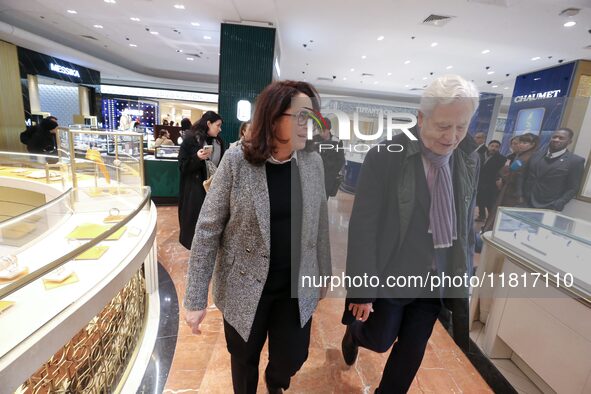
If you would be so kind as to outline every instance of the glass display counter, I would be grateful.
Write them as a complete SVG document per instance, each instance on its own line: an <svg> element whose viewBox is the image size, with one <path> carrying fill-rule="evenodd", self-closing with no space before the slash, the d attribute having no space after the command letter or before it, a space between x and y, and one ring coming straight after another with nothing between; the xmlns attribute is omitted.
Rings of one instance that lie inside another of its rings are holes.
<svg viewBox="0 0 591 394"><path fill-rule="evenodd" d="M503 245L531 265L531 268L547 273L552 277L559 278L567 275L573 279L573 285L568 288L591 300L591 267L588 263L591 252L591 223L582 220L569 217L554 211L544 210L503 207L499 209L492 234L492 239Z"/></svg>
<svg viewBox="0 0 591 394"><path fill-rule="evenodd" d="M112 392L120 385L127 369L132 368L146 323L148 303L157 292L157 278L155 241L156 231L156 211L150 200L150 188L143 186L139 176L143 172L142 156L122 155L109 161L108 150L88 159L88 149L82 158L75 149L62 150L59 156L46 158L38 155L0 153L0 188L6 188L8 194L34 190L45 197L41 205L0 220L0 333L0 379L3 391L44 392ZM70 142L81 136L87 142L101 133L78 133L67 130L61 137L61 143ZM56 176L31 177L36 171L55 172Z"/></svg>
<svg viewBox="0 0 591 394"><path fill-rule="evenodd" d="M164 146L160 146L155 148L155 158L160 159L170 159L177 160L180 148L180 146L172 145L168 146Z"/></svg>
<svg viewBox="0 0 591 394"><path fill-rule="evenodd" d="M115 132L104 130L60 129L57 135L59 162L70 163L73 187L83 187L90 186L88 182L79 183L79 179L85 180L89 177L93 179L92 187L100 188L97 193L113 185L139 186L144 185L143 170L143 134L128 132Z"/></svg>
<svg viewBox="0 0 591 394"><path fill-rule="evenodd" d="M154 156L146 156L144 160L146 185L150 186L152 190L152 199L158 204L178 204L178 198L180 179L180 173L178 165L178 155L180 146L171 145L169 146L160 146L155 148Z"/></svg>
<svg viewBox="0 0 591 394"><path fill-rule="evenodd" d="M484 243L475 277L484 279L479 286L473 287L470 302L470 312L471 338L486 356L496 365L513 364L521 376L519 381L526 382L541 392L587 393L591 391L591 382L588 378L591 373L591 268L588 261L591 254L591 223L553 211L534 209L500 207L498 211L493 231L481 235Z"/></svg>

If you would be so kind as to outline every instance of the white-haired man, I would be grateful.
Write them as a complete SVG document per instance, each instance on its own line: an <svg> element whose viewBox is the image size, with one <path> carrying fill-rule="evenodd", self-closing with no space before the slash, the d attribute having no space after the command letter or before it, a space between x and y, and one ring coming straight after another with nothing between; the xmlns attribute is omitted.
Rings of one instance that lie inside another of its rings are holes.
<svg viewBox="0 0 591 394"><path fill-rule="evenodd" d="M342 344L343 357L349 366L355 362L359 346L378 352L385 352L392 347L377 393L406 393L421 363L427 343L443 304L452 311L454 338L463 349L468 347L468 312L466 287L429 290L429 283L422 287L419 280L411 281L412 277L425 279L435 275L462 276L471 273L474 236L472 227L479 163L473 138L465 138L470 121L478 105L478 92L474 85L458 76L450 75L438 78L423 92L418 119L417 142L401 134L394 137L389 143L404 145L404 151L392 154L386 149L372 149L367 155L361 171L349 227L347 266L347 275L378 276L381 282L377 287L349 288L343 321L347 328ZM409 278L405 287L399 280L396 288L388 277Z"/></svg>

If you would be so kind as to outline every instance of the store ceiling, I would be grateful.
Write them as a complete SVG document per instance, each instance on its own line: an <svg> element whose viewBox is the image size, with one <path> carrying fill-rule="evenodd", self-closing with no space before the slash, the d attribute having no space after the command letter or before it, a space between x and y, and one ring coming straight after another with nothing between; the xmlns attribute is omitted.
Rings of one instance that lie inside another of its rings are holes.
<svg viewBox="0 0 591 394"><path fill-rule="evenodd" d="M278 29L281 48L281 78L307 79L326 92L370 91L380 93L415 93L436 76L447 73L458 73L473 81L483 90L511 94L515 75L581 58L591 58L591 37L591 0L374 0L370 1L350 0L295 1L283 0L116 0L110 3L103 0L0 0L0 21L59 43L131 71L158 78L216 83L219 64L220 23L227 21L247 21L272 22ZM453 17L441 26L424 25L423 21L431 14ZM113 71L103 65L97 67L105 78L123 78L120 67ZM577 16L559 16L560 11L570 7L581 8ZM574 27L563 27L566 21L578 22ZM10 41L10 34L3 33L0 38ZM174 5L185 5L183 10Z"/></svg>

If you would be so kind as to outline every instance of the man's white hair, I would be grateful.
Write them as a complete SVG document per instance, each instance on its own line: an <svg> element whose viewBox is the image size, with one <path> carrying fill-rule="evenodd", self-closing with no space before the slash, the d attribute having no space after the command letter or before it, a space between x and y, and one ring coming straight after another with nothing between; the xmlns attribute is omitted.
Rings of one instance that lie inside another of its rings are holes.
<svg viewBox="0 0 591 394"><path fill-rule="evenodd" d="M424 91L420 103L420 111L426 116L430 116L437 105L444 104L449 104L457 100L466 99L471 101L473 108L473 115L479 104L479 94L478 90L474 84L458 75L444 75L434 80Z"/></svg>

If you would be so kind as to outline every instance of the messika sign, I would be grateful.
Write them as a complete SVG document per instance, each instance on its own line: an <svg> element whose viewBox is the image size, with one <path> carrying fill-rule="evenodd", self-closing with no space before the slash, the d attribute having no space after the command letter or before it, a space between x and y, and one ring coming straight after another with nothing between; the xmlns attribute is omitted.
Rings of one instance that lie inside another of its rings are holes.
<svg viewBox="0 0 591 394"><path fill-rule="evenodd" d="M51 71L52 71L63 74L80 78L80 75L78 70L73 69L52 63L50 63L50 67Z"/></svg>

